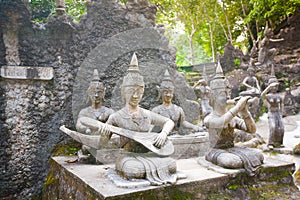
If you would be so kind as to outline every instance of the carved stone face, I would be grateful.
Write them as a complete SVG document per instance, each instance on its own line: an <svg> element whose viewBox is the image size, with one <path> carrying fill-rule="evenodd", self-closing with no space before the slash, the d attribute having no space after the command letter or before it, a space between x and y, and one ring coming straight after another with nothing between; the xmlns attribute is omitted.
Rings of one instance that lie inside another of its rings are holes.
<svg viewBox="0 0 300 200"><path fill-rule="evenodd" d="M163 89L162 92L162 101L166 103L170 103L172 100L174 92L173 90L165 89Z"/></svg>
<svg viewBox="0 0 300 200"><path fill-rule="evenodd" d="M92 103L98 104L102 102L102 100L104 97L104 91L100 89L95 89L89 92L89 98L91 99Z"/></svg>
<svg viewBox="0 0 300 200"><path fill-rule="evenodd" d="M126 86L124 89L125 100L126 104L128 104L133 107L137 107L140 102L144 92L144 87L142 86Z"/></svg>
<svg viewBox="0 0 300 200"><path fill-rule="evenodd" d="M227 96L228 96L226 90L224 89L218 89L214 91L214 106L213 104L214 108L216 105L222 108L226 108Z"/></svg>
<svg viewBox="0 0 300 200"><path fill-rule="evenodd" d="M274 86L273 85L270 89L271 94L272 93L276 93L278 89L278 85Z"/></svg>

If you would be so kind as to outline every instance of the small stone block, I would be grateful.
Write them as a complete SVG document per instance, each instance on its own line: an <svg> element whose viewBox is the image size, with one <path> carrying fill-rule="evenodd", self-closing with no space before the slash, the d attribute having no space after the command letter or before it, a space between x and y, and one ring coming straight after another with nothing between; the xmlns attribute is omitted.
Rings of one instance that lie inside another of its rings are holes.
<svg viewBox="0 0 300 200"><path fill-rule="evenodd" d="M53 79L54 75L54 72L53 67L42 67L24 66L2 66L1 69L1 77L9 79L19 79L38 80L49 80Z"/></svg>

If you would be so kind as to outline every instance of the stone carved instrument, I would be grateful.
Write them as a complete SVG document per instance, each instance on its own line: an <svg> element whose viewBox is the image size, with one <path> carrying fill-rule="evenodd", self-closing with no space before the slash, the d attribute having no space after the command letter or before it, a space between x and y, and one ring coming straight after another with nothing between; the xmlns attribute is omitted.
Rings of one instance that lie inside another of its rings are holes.
<svg viewBox="0 0 300 200"><path fill-rule="evenodd" d="M171 141L167 139L164 145L160 148L153 145L155 140L159 133L149 132L138 132L120 128L107 124L101 122L87 117L81 117L80 120L82 124L93 129L102 131L109 131L112 133L132 139L141 144L151 151L161 156L167 156L171 155L174 151L174 147ZM100 139L102 137L99 135L88 135L67 129L65 126L61 126L60 129L62 131L73 138L75 140L81 143L99 150Z"/></svg>

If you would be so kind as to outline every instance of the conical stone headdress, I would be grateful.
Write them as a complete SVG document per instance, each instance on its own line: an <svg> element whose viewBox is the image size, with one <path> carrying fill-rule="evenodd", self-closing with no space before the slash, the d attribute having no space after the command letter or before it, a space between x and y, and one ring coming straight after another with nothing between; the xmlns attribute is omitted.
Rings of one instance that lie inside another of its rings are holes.
<svg viewBox="0 0 300 200"><path fill-rule="evenodd" d="M145 84L144 83L143 76L140 75L140 71L138 66L138 62L136 54L134 53L132 57L132 59L129 67L127 71L128 72L126 76L124 76L123 80L122 87L127 86L143 86L143 88Z"/></svg>
<svg viewBox="0 0 300 200"><path fill-rule="evenodd" d="M268 81L268 84L275 83L273 82L278 82L278 80L275 75L274 65L272 63L271 70L271 75Z"/></svg>
<svg viewBox="0 0 300 200"><path fill-rule="evenodd" d="M169 70L166 70L164 76L163 81L162 81L160 89L163 90L163 89L174 90L174 84L168 71Z"/></svg>
<svg viewBox="0 0 300 200"><path fill-rule="evenodd" d="M212 90L221 89L226 89L228 85L228 82L223 73L223 71L220 63L218 60L218 66L217 64L216 72L214 77L210 82L210 87Z"/></svg>
<svg viewBox="0 0 300 200"><path fill-rule="evenodd" d="M92 81L91 81L87 91L88 95L89 94L92 92L100 90L101 91L105 91L105 89L104 85L100 80L99 76L98 71L97 69L94 69Z"/></svg>

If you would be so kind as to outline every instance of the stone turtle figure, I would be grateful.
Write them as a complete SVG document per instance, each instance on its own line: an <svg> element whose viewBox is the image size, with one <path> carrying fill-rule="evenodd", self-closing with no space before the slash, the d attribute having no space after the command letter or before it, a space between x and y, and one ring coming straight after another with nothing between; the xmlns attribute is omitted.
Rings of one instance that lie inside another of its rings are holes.
<svg viewBox="0 0 300 200"><path fill-rule="evenodd" d="M166 69L163 80L160 87L160 92L162 99L162 104L153 108L152 111L166 117L171 119L175 124L175 126L172 132L174 134L180 134L179 132L179 128L182 127L186 129L190 130L189 133L194 132L199 132L203 131L203 127L195 125L185 120L185 114L182 108L172 103L172 101L174 93L174 85L171 78L169 73Z"/></svg>
<svg viewBox="0 0 300 200"><path fill-rule="evenodd" d="M283 147L284 127L282 120L283 104L283 100L281 96L277 93L279 83L275 75L274 68L272 64L271 76L268 82L268 87L263 91L261 95L263 100L264 100L267 105L268 109L268 114L269 132L269 136L268 147L272 149L274 147Z"/></svg>
<svg viewBox="0 0 300 200"><path fill-rule="evenodd" d="M222 167L234 169L239 168L245 168L250 176L255 175L263 162L264 157L263 157L262 153L257 150L244 147L234 147L234 129L239 129L247 132L254 133L256 132L256 127L251 115L247 109L247 103L250 97L241 97L235 105L229 110L226 109L227 101L227 97L226 78L224 77L220 62L216 69L216 74L209 84L212 91L210 102L214 111L204 118L204 124L208 129L211 144L213 148L205 157L206 160ZM239 113L243 118L237 117Z"/></svg>

